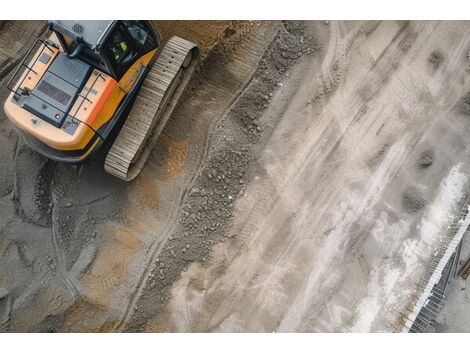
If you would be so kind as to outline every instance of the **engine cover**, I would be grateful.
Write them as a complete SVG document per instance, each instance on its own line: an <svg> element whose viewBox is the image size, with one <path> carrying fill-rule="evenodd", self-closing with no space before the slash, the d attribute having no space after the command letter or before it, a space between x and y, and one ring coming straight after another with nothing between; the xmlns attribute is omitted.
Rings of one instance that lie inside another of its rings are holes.
<svg viewBox="0 0 470 352"><path fill-rule="evenodd" d="M77 58L69 58L65 53L60 53L55 59L31 93L24 101L23 108L29 111L44 120L60 128L65 120L90 74L92 69L90 65Z"/></svg>

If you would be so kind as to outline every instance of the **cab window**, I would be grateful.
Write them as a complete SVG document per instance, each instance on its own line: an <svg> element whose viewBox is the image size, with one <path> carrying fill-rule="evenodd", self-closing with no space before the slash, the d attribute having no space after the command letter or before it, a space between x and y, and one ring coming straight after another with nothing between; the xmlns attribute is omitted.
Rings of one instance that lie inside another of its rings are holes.
<svg viewBox="0 0 470 352"><path fill-rule="evenodd" d="M148 26L144 21L132 20L126 20L121 22L123 22L124 26L131 36L135 41L137 45L144 54L152 50L158 46L157 39L154 37L152 32Z"/></svg>
<svg viewBox="0 0 470 352"><path fill-rule="evenodd" d="M117 25L111 34L106 45L105 49L110 62L117 76L122 76L136 59L138 55L137 50L132 46L131 39L123 29L121 25Z"/></svg>
<svg viewBox="0 0 470 352"><path fill-rule="evenodd" d="M106 53L112 66L113 70L119 78L124 74L137 59L157 46L156 40L144 21L120 21L111 34L105 46Z"/></svg>

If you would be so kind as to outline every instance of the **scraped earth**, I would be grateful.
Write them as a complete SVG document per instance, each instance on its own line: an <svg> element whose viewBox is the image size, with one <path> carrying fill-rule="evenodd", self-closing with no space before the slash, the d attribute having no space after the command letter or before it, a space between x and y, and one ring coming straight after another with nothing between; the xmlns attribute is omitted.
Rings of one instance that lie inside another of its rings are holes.
<svg viewBox="0 0 470 352"><path fill-rule="evenodd" d="M104 153L78 167L50 162L27 148L0 112L0 331L125 331L282 332L401 331L421 292L420 282L457 221L468 194L470 127L470 22L456 22L218 21L156 21L165 40L175 34L199 44L203 56L192 81L163 132L141 175L129 185L103 173ZM0 97L4 100L8 93L5 84L13 69L34 39L48 30L42 22L0 22ZM469 330L461 322L445 312L448 329Z"/></svg>

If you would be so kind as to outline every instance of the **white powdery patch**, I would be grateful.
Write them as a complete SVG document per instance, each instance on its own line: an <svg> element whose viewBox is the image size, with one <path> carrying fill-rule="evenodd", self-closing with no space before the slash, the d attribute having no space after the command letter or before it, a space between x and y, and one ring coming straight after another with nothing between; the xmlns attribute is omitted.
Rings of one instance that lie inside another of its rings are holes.
<svg viewBox="0 0 470 352"><path fill-rule="evenodd" d="M468 180L465 174L460 171L462 165L458 164L451 169L448 175L441 184L437 196L426 212L418 228L419 233L415 239L403 241L400 247L406 267L404 271L393 267L392 263L386 261L378 264L375 269L370 273L368 287L368 296L363 299L357 308L357 318L350 331L359 332L367 332L371 330L374 322L379 314L394 311L394 305L399 297L403 297L412 282L416 283L416 271L419 267L423 268L433 255L436 245L446 230L448 225L451 221L453 212L462 195L463 188Z"/></svg>
<svg viewBox="0 0 470 352"><path fill-rule="evenodd" d="M397 300L397 294L394 290L402 275L402 270L392 267L392 265L384 263L375 270L371 271L368 287L368 296L362 300L357 309L358 316L354 324L351 329L352 332L367 332L371 330L374 321L379 313L384 309L389 310Z"/></svg>
<svg viewBox="0 0 470 352"><path fill-rule="evenodd" d="M439 193L435 200L427 212L419 228L421 231L421 239L428 244L433 244L436 238L441 233L442 226L450 220L452 215L451 211L456 202L459 200L462 195L462 190L466 182L466 177L460 170L460 164L452 168L447 178L444 180Z"/></svg>
<svg viewBox="0 0 470 352"><path fill-rule="evenodd" d="M362 300L357 309L358 317L355 322L351 329L352 332L364 332L369 331L374 320L381 308L381 297L380 293L381 291L379 279L379 270L373 270L370 275L370 280L368 286L368 296Z"/></svg>
<svg viewBox="0 0 470 352"><path fill-rule="evenodd" d="M462 196L462 192L467 180L466 175L460 170L461 164L459 163L451 169L448 175L443 181L440 186L438 194L433 202L428 208L418 228L419 232L419 236L408 243L406 254L403 258L406 263L406 271L403 280L407 279L409 275L413 275L418 265L422 265L429 261L430 257L436 250L436 245L447 230L448 225L453 221L454 209Z"/></svg>

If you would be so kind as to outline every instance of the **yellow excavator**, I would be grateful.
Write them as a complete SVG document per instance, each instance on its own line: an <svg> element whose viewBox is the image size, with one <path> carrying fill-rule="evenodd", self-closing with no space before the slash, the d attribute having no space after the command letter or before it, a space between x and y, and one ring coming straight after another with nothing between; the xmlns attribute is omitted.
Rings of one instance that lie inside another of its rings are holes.
<svg viewBox="0 0 470 352"><path fill-rule="evenodd" d="M6 115L24 138L30 147L46 157L60 162L79 163L89 158L105 144L111 144L107 153L104 167L107 172L126 181L134 179L143 167L164 125L170 116L194 71L200 53L196 45L178 37L173 37L162 47L160 33L153 22L140 20L90 21L59 20L48 22L51 35L47 38L40 38L36 40L16 69L6 86L11 92L4 105Z"/></svg>

